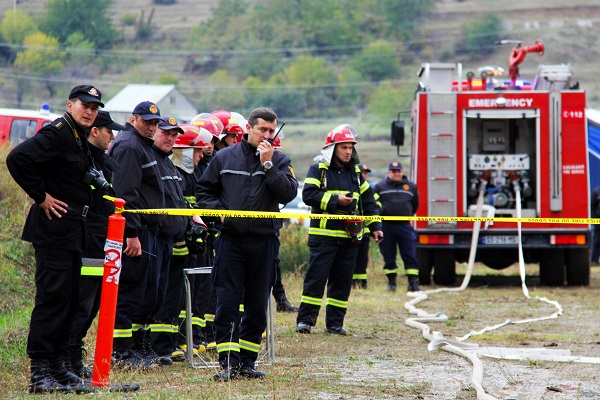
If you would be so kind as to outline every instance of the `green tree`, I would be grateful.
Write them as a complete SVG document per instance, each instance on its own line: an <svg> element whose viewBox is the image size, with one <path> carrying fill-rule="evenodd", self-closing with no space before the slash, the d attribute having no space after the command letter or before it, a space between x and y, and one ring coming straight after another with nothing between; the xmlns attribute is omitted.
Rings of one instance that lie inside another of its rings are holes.
<svg viewBox="0 0 600 400"><path fill-rule="evenodd" d="M52 75L56 74L63 70L66 56L65 52L61 50L57 39L39 32L25 38L24 43L25 50L18 53L14 62L15 67L48 78ZM45 79L45 84L50 93L50 97L54 96L54 89L49 79Z"/></svg>
<svg viewBox="0 0 600 400"><path fill-rule="evenodd" d="M361 73L367 79L373 81L378 81L391 78L398 78L400 67L398 59L396 47L392 44L385 40L381 39L370 44L362 50L357 58L352 63L354 69Z"/></svg>
<svg viewBox="0 0 600 400"><path fill-rule="evenodd" d="M81 65L85 65L91 63L95 58L95 52L94 43L86 39L81 32L75 32L68 37L65 43L65 46L68 50L68 56L70 63Z"/></svg>
<svg viewBox="0 0 600 400"><path fill-rule="evenodd" d="M65 43L68 37L76 32L81 32L85 39L93 43L97 49L109 49L116 41L118 37L118 33L113 27L111 19L108 16L108 9L114 0L96 0L92 3L87 0L49 0L46 4L46 12L45 16L40 23L40 30L50 36L56 37L61 43Z"/></svg>
<svg viewBox="0 0 600 400"><path fill-rule="evenodd" d="M457 47L457 51L466 53L472 56L488 55L493 53L496 49L495 43L502 38L504 31L502 20L498 16L491 12L487 12L481 17L467 21L463 25L461 30L464 37L463 44Z"/></svg>
<svg viewBox="0 0 600 400"><path fill-rule="evenodd" d="M8 10L0 23L0 36L4 42L12 46L7 53L10 62L12 61L17 52L17 46L22 45L25 38L26 37L37 31L37 26L31 17L19 8Z"/></svg>

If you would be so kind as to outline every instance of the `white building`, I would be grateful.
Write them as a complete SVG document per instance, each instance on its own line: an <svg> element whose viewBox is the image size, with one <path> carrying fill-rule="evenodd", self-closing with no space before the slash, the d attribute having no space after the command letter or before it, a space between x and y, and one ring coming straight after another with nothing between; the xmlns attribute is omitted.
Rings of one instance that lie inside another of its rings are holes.
<svg viewBox="0 0 600 400"><path fill-rule="evenodd" d="M198 114L197 108L173 85L133 84L129 84L124 88L105 104L104 110L109 111L113 120L123 124L129 120L136 105L143 101L150 101L156 104L160 111L161 116L167 116L174 117L179 123L190 122L192 118Z"/></svg>

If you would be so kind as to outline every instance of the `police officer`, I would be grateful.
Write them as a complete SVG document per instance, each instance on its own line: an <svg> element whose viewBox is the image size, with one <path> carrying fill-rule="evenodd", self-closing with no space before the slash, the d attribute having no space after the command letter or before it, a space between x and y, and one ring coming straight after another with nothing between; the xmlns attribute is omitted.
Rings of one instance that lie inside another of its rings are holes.
<svg viewBox="0 0 600 400"><path fill-rule="evenodd" d="M14 148L7 157L7 166L13 178L35 202L30 209L21 238L32 243L35 251L36 265L35 282L36 286L35 305L31 315L30 328L27 344L27 353L31 361L30 393L43 393L87 390L79 377L68 371L65 365L69 333L79 302L79 286L85 219L92 198L90 186L84 177L91 164L85 130L92 125L98 113L98 108L103 107L100 90L90 85L79 85L71 90L64 115L42 129L34 136Z"/></svg>
<svg viewBox="0 0 600 400"><path fill-rule="evenodd" d="M379 245L381 253L384 259L384 271L388 280L387 291L396 291L396 278L398 270L396 262L396 245L400 251L408 281L408 292L415 292L421 291L418 278L419 268L416 256L416 233L408 221L397 221L383 220L383 230L386 240ZM419 199L416 185L404 176L401 162L393 161L389 165L387 178L377 183L374 188L379 205L380 204L382 216L413 216L418 208Z"/></svg>
<svg viewBox="0 0 600 400"><path fill-rule="evenodd" d="M161 248L158 238L158 231L166 217L160 215L125 213L126 222L123 254L115 321L113 348L118 365L127 368L136 368L147 369L153 365L153 360L147 357L146 329L158 300L158 287L160 272ZM126 201L125 209L156 209L165 207L165 191L161 174L156 157L152 149L153 137L159 122L160 112L155 103L144 101L135 106L129 121L114 141L109 153L121 167L113 176L113 187L117 196Z"/></svg>
<svg viewBox="0 0 600 400"><path fill-rule="evenodd" d="M91 378L92 372L83 364L84 346L84 339L99 310L102 283L106 236L108 228L108 217L114 213L114 203L104 198L105 195L115 196L110 184L113 172L119 165L106 154L110 144L114 139L113 131L123 130L124 126L113 121L109 112L99 111L88 136L88 145L94 168L90 172L91 185L93 197L91 205L86 218L86 244L82 261L79 300L79 307L72 326L69 337L69 370L82 378Z"/></svg>
<svg viewBox="0 0 600 400"><path fill-rule="evenodd" d="M222 370L214 375L215 380L227 381L240 376L251 378L263 378L265 373L255 370L255 363L260 348L261 338L267 323L267 306L275 274L275 261L278 249L277 233L282 224L280 219L265 219L222 217L221 234L216 243L217 255L213 268L214 289L217 294L217 306L215 320L217 350ZM293 172L290 159L281 152L275 152L268 139L273 138L278 121L277 115L269 108L259 108L252 111L247 122L248 137L239 144L222 149L216 154L199 182L197 194L198 205L203 208L216 209L278 212L280 203L285 204L292 200L297 194L298 183ZM241 325L239 309L240 303L244 303L244 312Z"/></svg>
<svg viewBox="0 0 600 400"><path fill-rule="evenodd" d="M344 335L348 334L343 326L352 284L352 279L357 251L363 235L363 226L360 222L360 215L379 215L370 185L363 178L357 165L355 149L357 130L350 125L344 124L337 127L327 135L326 142L321 154L319 163L311 165L306 177L302 194L303 201L313 209L313 213L348 215L348 221L335 219L323 220L311 219L308 243L310 250L310 259L305 278L300 307L298 314L296 331L300 333L310 333L317 320L325 288L327 284L326 333ZM366 222L376 242L382 241L381 222L371 220Z"/></svg>

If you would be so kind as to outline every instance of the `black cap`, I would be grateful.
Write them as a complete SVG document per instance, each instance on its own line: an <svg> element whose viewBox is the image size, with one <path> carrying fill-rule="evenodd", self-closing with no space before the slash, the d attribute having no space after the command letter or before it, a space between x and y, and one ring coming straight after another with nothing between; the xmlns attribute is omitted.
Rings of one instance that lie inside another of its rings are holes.
<svg viewBox="0 0 600 400"><path fill-rule="evenodd" d="M101 100L101 92L93 86L89 85L80 85L73 88L70 93L69 98L70 100L76 98L83 102L90 103L97 103L101 107L105 107Z"/></svg>
<svg viewBox="0 0 600 400"><path fill-rule="evenodd" d="M358 166L361 172L365 172L369 173L373 172L364 164L358 164Z"/></svg>
<svg viewBox="0 0 600 400"><path fill-rule="evenodd" d="M403 170L402 164L398 161L394 161L389 164L388 170Z"/></svg>
<svg viewBox="0 0 600 400"><path fill-rule="evenodd" d="M124 126L113 121L111 117L109 112L100 110L93 123L91 127L96 127L100 128L103 127L107 127L112 130L117 131L121 131L125 129Z"/></svg>
<svg viewBox="0 0 600 400"><path fill-rule="evenodd" d="M185 133L183 129L177 125L177 121L172 117L168 117L164 116L166 117L161 117L159 120L158 128L162 129L163 130L176 130L181 134Z"/></svg>
<svg viewBox="0 0 600 400"><path fill-rule="evenodd" d="M141 118L145 120L159 119L161 117L159 109L155 103L148 101L144 101L135 106L132 114L140 115Z"/></svg>

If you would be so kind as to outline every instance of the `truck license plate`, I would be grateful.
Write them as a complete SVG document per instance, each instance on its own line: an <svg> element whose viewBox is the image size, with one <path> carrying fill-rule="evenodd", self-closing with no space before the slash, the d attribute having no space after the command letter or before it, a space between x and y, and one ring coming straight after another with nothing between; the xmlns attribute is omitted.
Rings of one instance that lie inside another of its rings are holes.
<svg viewBox="0 0 600 400"><path fill-rule="evenodd" d="M518 237L516 236L484 236L486 237L482 237L482 243L485 244L517 244L518 242Z"/></svg>

